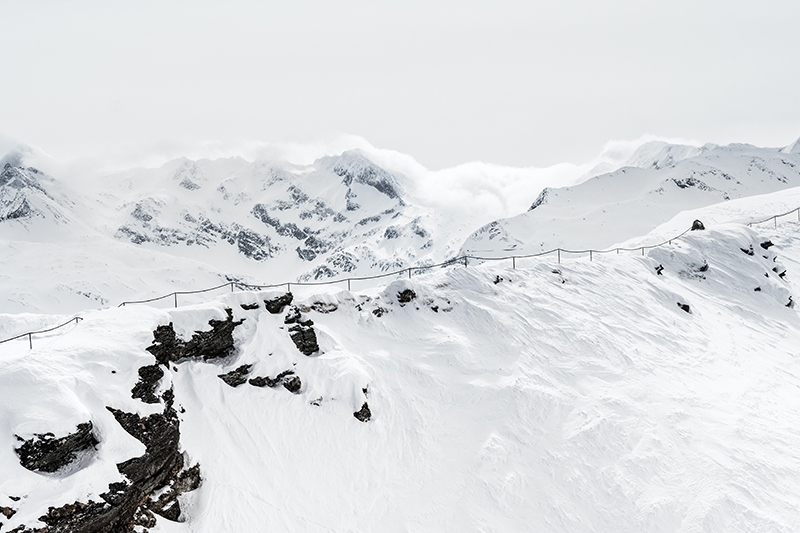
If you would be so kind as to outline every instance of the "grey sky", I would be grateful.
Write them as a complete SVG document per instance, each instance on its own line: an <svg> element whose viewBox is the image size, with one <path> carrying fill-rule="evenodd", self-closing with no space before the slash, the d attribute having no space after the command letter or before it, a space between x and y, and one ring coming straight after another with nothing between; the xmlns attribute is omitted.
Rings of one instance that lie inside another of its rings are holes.
<svg viewBox="0 0 800 533"><path fill-rule="evenodd" d="M726 1L416 2L194 2L26 1L6 0L0 3L0 66L0 133L34 144L59 158L96 153L176 153L197 143L212 141L228 146L251 142L309 142L345 134L361 135L374 145L410 154L427 167L439 168L476 160L515 166L543 166L565 161L579 163L592 159L609 139L634 139L646 134L723 143L737 141L765 145L786 145L800 135L800 30L800 1Z"/></svg>

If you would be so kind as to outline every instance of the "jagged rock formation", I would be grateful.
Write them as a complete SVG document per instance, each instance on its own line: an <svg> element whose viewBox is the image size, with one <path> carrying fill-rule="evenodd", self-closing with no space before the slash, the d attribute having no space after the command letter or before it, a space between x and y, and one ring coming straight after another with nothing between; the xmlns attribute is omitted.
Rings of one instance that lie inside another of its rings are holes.
<svg viewBox="0 0 800 533"><path fill-rule="evenodd" d="M234 388L247 382L247 377L253 365L245 364L227 373L217 376L225 382L225 383Z"/></svg>
<svg viewBox="0 0 800 533"><path fill-rule="evenodd" d="M39 434L28 440L16 438L23 443L15 450L20 459L20 464L28 470L52 473L70 465L80 453L90 450L94 450L99 443L93 432L93 425L90 421L78 425L76 431L63 437L57 438L51 433Z"/></svg>
<svg viewBox="0 0 800 533"><path fill-rule="evenodd" d="M159 364L142 366L138 371L139 376L139 380L131 392L133 398L137 398L145 403L154 404L160 401L155 392L158 387L159 382L164 375L164 371Z"/></svg>
<svg viewBox="0 0 800 533"><path fill-rule="evenodd" d="M116 465L127 481L110 483L108 490L100 495L102 502L76 502L56 508L52 507L39 519L47 525L43 528L31 529L23 526L13 529L15 533L90 533L98 532L129 533L136 530L143 531L156 525L154 513L174 522L181 519L179 495L197 489L201 483L200 465L187 467L180 449L180 422L174 407L174 394L171 387L159 397L154 394L164 373L160 365L190 359L206 360L224 358L234 350L233 329L244 321L233 321L232 309L227 309L227 320L210 320L211 331L196 331L190 341L178 339L172 325L158 326L154 332L154 343L146 349L155 356L158 364L142 366L138 371L140 379L130 393L147 404L163 402L164 411L144 417L110 407L106 407L123 429L145 445L145 454ZM53 472L71 463L75 454L99 444L92 432L92 423L80 424L76 433L57 439L49 433L24 442L17 452L24 467L37 471Z"/></svg>
<svg viewBox="0 0 800 533"><path fill-rule="evenodd" d="M294 324L289 329L290 338L302 353L309 356L319 351L316 334L313 328L313 321L307 318L304 318L298 308L293 306L286 315L284 321L285 324Z"/></svg>
<svg viewBox="0 0 800 533"><path fill-rule="evenodd" d="M198 359L207 360L223 358L229 355L234 349L234 343L232 334L235 327L245 320L233 321L232 309L226 309L227 319L223 321L211 319L209 323L213 329L205 332L197 331L188 342L178 338L171 323L166 326L158 326L154 334L155 340L153 345L147 348L147 351L154 355L159 363L166 365L171 362L175 362L185 359Z"/></svg>
<svg viewBox="0 0 800 533"><path fill-rule="evenodd" d="M362 422L366 422L370 420L372 415L367 402L364 402L361 408L357 411L353 413L353 416Z"/></svg>
<svg viewBox="0 0 800 533"><path fill-rule="evenodd" d="M262 387L266 386L272 388L277 386L283 384L285 388L291 392L298 392L302 384L300 378L296 376L294 370L287 370L279 373L275 378L265 377L256 377L249 380L250 385L257 387Z"/></svg>
<svg viewBox="0 0 800 533"><path fill-rule="evenodd" d="M268 312L272 314L280 314L284 308L292 303L293 299L293 295L289 292L284 295L280 296L274 298L269 300L265 300L265 305Z"/></svg>

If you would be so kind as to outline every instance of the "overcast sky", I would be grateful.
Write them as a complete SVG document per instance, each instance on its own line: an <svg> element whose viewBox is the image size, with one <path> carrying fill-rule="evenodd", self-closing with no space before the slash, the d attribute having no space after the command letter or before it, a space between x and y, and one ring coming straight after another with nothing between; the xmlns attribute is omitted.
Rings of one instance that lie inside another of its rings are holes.
<svg viewBox="0 0 800 533"><path fill-rule="evenodd" d="M785 146L800 135L800 3L796 1L668 1L472 2L288 1L283 2L73 1L0 1L0 133L36 145L59 159L103 153L176 155L202 146L228 148L256 143L323 143L350 135L361 136L376 146L407 153L432 170L474 160L520 167L587 162L611 139L637 139L647 134L707 142L746 142L766 146Z"/></svg>

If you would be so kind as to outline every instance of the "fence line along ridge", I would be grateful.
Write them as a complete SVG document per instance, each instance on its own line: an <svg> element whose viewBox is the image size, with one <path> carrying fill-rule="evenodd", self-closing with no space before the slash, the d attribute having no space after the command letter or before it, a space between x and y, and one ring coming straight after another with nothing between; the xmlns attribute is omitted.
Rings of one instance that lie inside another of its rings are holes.
<svg viewBox="0 0 800 533"><path fill-rule="evenodd" d="M291 292L291 286L319 286L346 283L349 291L353 281L363 281L395 276L407 273L410 279L413 271L419 272L435 268L463 264L468 267L468 260L491 261L512 260L512 267L516 269L516 260L543 256L556 253L559 264L562 252L572 254L589 254L589 259L593 261L593 255L623 251L630 252L640 251L644 255L645 250L656 248L669 244L695 229L694 225L678 235L657 244L630 248L621 247L602 250L593 249L579 250L572 250L561 248L557 248L533 254L504 256L500 257L486 257L467 255L454 258L435 264L410 267L386 273L369 276L351 277L336 280L309 282L288 282L273 284L254 285L238 281L230 281L220 285L204 289L189 291L177 291L149 299L132 301L124 301L117 307L123 307L129 304L140 304L154 302L172 297L174 301L174 307L178 306L177 295L184 295L204 293L229 287L232 293L236 287L243 289L254 289L259 290L286 286L287 291ZM749 222L747 225L759 224L773 220L777 227L777 217L782 217L796 212L800 222L800 206L786 212L768 217L762 220Z"/></svg>

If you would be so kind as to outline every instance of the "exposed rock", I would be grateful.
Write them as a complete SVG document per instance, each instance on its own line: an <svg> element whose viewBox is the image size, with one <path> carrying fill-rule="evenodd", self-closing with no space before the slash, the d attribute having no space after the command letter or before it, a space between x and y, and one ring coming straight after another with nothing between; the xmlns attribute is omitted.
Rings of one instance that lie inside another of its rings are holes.
<svg viewBox="0 0 800 533"><path fill-rule="evenodd" d="M332 313L338 309L338 305L334 303L315 302L311 305L311 309L322 314Z"/></svg>
<svg viewBox="0 0 800 533"><path fill-rule="evenodd" d="M26 441L17 435L17 439L23 443L20 447L15 449L22 466L31 471L46 472L50 473L55 472L72 463L80 452L96 448L99 443L93 432L93 425L91 421L77 425L77 431L57 439L52 433L38 434Z"/></svg>
<svg viewBox="0 0 800 533"><path fill-rule="evenodd" d="M158 326L154 332L154 344L145 349L155 356L158 362L167 366L171 362L187 359L200 359L205 361L211 359L224 358L234 351L233 331L235 327L241 324L244 320L234 321L231 308L226 309L227 319L223 321L213 319L208 321L213 329L203 332L197 330L190 341L186 342L176 336L172 323L166 326Z"/></svg>
<svg viewBox="0 0 800 533"><path fill-rule="evenodd" d="M690 308L691 307L687 304L683 304L679 302L677 304L679 308L680 308L687 313L691 313Z"/></svg>
<svg viewBox="0 0 800 533"><path fill-rule="evenodd" d="M371 312L375 315L375 316L379 318L383 316L387 311L387 310L379 306Z"/></svg>
<svg viewBox="0 0 800 533"><path fill-rule="evenodd" d="M762 291L761 287L757 287L753 290L756 292L758 292Z"/></svg>
<svg viewBox="0 0 800 533"><path fill-rule="evenodd" d="M294 376L290 378L283 381L283 385L287 390L293 393L299 392L302 386L302 383L299 377Z"/></svg>
<svg viewBox="0 0 800 533"><path fill-rule="evenodd" d="M291 324L299 322L301 317L301 311L296 307L292 305L284 318L284 324Z"/></svg>
<svg viewBox="0 0 800 533"><path fill-rule="evenodd" d="M699 273L700 272L704 272L708 271L709 267L708 263L704 263L703 265L698 268Z"/></svg>
<svg viewBox="0 0 800 533"><path fill-rule="evenodd" d="M775 245L771 241L771 240L768 240L759 244L764 249L766 250Z"/></svg>
<svg viewBox="0 0 800 533"><path fill-rule="evenodd" d="M292 293L288 291L288 293L270 300L265 300L265 305L268 312L272 314L279 314L283 311L284 307L289 305L292 303L293 297Z"/></svg>
<svg viewBox="0 0 800 533"><path fill-rule="evenodd" d="M540 193L536 200L533 202L528 211L531 211L542 205L546 203L549 192L549 188L544 188Z"/></svg>
<svg viewBox="0 0 800 533"><path fill-rule="evenodd" d="M191 468L181 471L172 482L169 488L160 495L157 500L148 502L147 509L171 521L179 521L181 511L178 498L181 494L193 491L199 488L202 480L198 463Z"/></svg>
<svg viewBox="0 0 800 533"><path fill-rule="evenodd" d="M701 230L705 230L705 227L703 223L699 220L695 220L692 225L691 229L692 231Z"/></svg>
<svg viewBox="0 0 800 533"><path fill-rule="evenodd" d="M45 515L38 518L49 527L33 530L22 526L14 531L21 533L92 533L96 532L129 533L137 526L148 528L157 525L151 509L156 512L165 511L162 515L169 519L179 519L180 513L177 495L199 487L199 467L195 466L182 473L184 459L179 450L179 422L173 407L174 396L170 389L162 395L165 407L163 412L144 417L107 407L121 426L130 434L145 445L146 450L143 456L127 460L116 466L128 481L110 483L108 492L101 494L102 502L76 502L56 508L50 507ZM156 491L163 491L157 501L150 498ZM161 505L162 499L166 501L172 498L172 503Z"/></svg>
<svg viewBox="0 0 800 533"><path fill-rule="evenodd" d="M290 337L300 352L301 352L307 356L311 355L319 350L317 339L314 329L310 325L296 324L289 329Z"/></svg>
<svg viewBox="0 0 800 533"><path fill-rule="evenodd" d="M295 372L292 370L285 370L277 375L275 378L265 377L258 377L250 379L249 382L252 386L261 387L267 386L273 388L282 383L291 376L294 376Z"/></svg>
<svg viewBox="0 0 800 533"><path fill-rule="evenodd" d="M4 516L9 519L13 517L16 512L15 510L9 507L0 506L0 513Z"/></svg>
<svg viewBox="0 0 800 533"><path fill-rule="evenodd" d="M404 304L409 302L416 298L416 294L413 290L409 289L405 289L405 290L398 292L397 297L399 303Z"/></svg>
<svg viewBox="0 0 800 533"><path fill-rule="evenodd" d="M225 374L218 375L225 383L234 388L247 382L247 377L253 365L245 364L232 371Z"/></svg>
<svg viewBox="0 0 800 533"><path fill-rule="evenodd" d="M164 371L159 364L142 366L138 371L139 376L139 380L132 390L132 398L137 398L148 404L154 404L159 402L159 398L156 396L155 392L158 387L159 382L164 375Z"/></svg>
<svg viewBox="0 0 800 533"><path fill-rule="evenodd" d="M254 303L252 304L240 304L240 307L244 310L250 310L259 309L259 307L260 307L258 303Z"/></svg>
<svg viewBox="0 0 800 533"><path fill-rule="evenodd" d="M364 402L361 408L357 411L353 413L353 416L362 422L368 422L371 418L371 412L367 402Z"/></svg>
<svg viewBox="0 0 800 533"><path fill-rule="evenodd" d="M742 248L740 248L741 251L747 255L751 256L755 255L754 254L753 246L751 244L748 249Z"/></svg>
<svg viewBox="0 0 800 533"><path fill-rule="evenodd" d="M655 269L657 275L663 275L663 271L664 269L663 265L659 264Z"/></svg>

